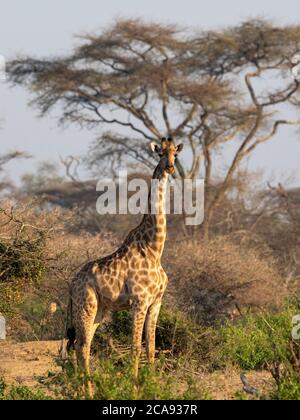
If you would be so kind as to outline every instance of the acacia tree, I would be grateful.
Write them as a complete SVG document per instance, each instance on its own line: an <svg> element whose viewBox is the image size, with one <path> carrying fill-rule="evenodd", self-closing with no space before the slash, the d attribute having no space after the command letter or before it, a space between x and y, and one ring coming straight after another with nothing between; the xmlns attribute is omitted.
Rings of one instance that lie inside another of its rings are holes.
<svg viewBox="0 0 300 420"><path fill-rule="evenodd" d="M35 94L33 102L44 116L59 104L61 123L77 123L90 129L107 126L109 131L102 130L90 151L90 165L101 162L102 167L118 165L122 159L131 159L148 166L155 164L145 144L166 135L173 136L185 142L187 151L185 162L176 162L179 176L194 178L202 171L206 184L206 209L204 229L206 237L214 210L230 186L233 178L243 159L251 154L259 145L272 139L282 125L299 124L299 120L290 120L278 115L281 103L288 103L294 107L300 106L299 82L291 70L293 56L300 51L300 26L277 27L265 21L253 20L222 31L185 31L175 25L163 25L143 22L136 20L120 20L99 35L88 35L81 37L82 44L67 57L39 60L28 57L13 60L7 67L12 84L26 84ZM221 182L213 189L214 176L218 168L214 165L215 151L229 143L236 146L234 155ZM268 86L255 83L260 78L272 78L279 73L281 82Z"/></svg>

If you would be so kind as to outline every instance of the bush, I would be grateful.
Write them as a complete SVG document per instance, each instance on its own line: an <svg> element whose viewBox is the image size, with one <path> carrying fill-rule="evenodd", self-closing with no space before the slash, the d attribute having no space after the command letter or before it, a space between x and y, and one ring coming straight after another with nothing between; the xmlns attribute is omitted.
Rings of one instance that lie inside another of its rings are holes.
<svg viewBox="0 0 300 420"><path fill-rule="evenodd" d="M172 355L178 357L184 355L188 357L190 355L199 355L202 349L203 341L203 328L198 324L189 319L187 316L178 310L162 307L158 322L156 334L156 340L157 348L163 350L171 350Z"/></svg>
<svg viewBox="0 0 300 420"><path fill-rule="evenodd" d="M121 361L112 357L109 360L101 358L98 362L97 367L89 378L92 383L94 391L93 399L100 400L145 400L210 399L209 394L195 383L194 378L187 374L175 372L170 373L165 370L165 366L163 358L157 362L157 367L155 370L147 365L140 368L138 381L132 377L132 366L129 358ZM56 398L61 399L84 399L89 397L83 393L83 386L86 382L87 378L75 371L72 365L69 362L64 368L63 372L46 379L50 391L56 393Z"/></svg>
<svg viewBox="0 0 300 420"><path fill-rule="evenodd" d="M169 298L173 306L179 307L193 318L201 322L211 323L220 318L233 318L250 310L256 310L260 308L272 309L280 307L287 293L274 261L271 257L262 259L254 250L245 249L232 243L225 238L218 238L206 244L188 240L179 244L169 245L165 257L166 265L171 284L168 288Z"/></svg>
<svg viewBox="0 0 300 420"><path fill-rule="evenodd" d="M300 372L296 373L296 372L291 373L293 374L285 374L283 378L281 379L275 392L271 394L271 399L276 400L300 400Z"/></svg>
<svg viewBox="0 0 300 420"><path fill-rule="evenodd" d="M4 284L0 283L0 313L5 314L3 315L9 314L11 315L14 311L15 306L21 303L24 290L24 286L20 280L15 280L17 281L4 283Z"/></svg>
<svg viewBox="0 0 300 420"><path fill-rule="evenodd" d="M4 397L4 393L5 391L6 385L3 378L0 377L0 400Z"/></svg>
<svg viewBox="0 0 300 420"><path fill-rule="evenodd" d="M111 315L111 319L105 330L106 335L111 337L121 344L129 345L131 341L132 323L132 316L131 311L120 311L118 312L113 312Z"/></svg>
<svg viewBox="0 0 300 420"><path fill-rule="evenodd" d="M206 338L212 333L209 329L204 329L198 324L189 319L186 315L176 309L172 309L162 306L158 321L156 333L156 349L159 351L177 358L183 357L191 362L191 358L198 362L208 358L209 354L210 340ZM131 343L132 317L131 311L120 311L112 314L111 320L104 329L97 332L94 347L97 351L100 348L104 349L110 337L114 340L116 346L125 346L129 348Z"/></svg>
<svg viewBox="0 0 300 420"><path fill-rule="evenodd" d="M220 343L219 363L220 361L222 366L228 362L238 366L241 370L255 370L269 367L274 363L278 364L290 362L291 358L290 345L292 325L292 319L299 309L292 304L287 306L284 310L278 313L265 313L245 316L242 320L234 324L229 323L219 328L218 332Z"/></svg>
<svg viewBox="0 0 300 420"><path fill-rule="evenodd" d="M46 270L46 265L44 253L45 250L43 238L36 240L22 240L20 239L14 240L9 243L0 242L0 312L7 314L13 312L14 307L20 303L24 294L32 285L37 284L42 280Z"/></svg>
<svg viewBox="0 0 300 420"><path fill-rule="evenodd" d="M252 314L247 316L235 323L228 322L216 330L217 342L216 340L217 351L215 355L214 365L221 368L229 364L233 365L241 371L265 369L270 372L274 380L275 387L266 395L261 394L259 399L290 400L300 400L300 342L292 339L292 320L295 314L299 313L299 304L296 302L290 302L282 311L275 313L270 312L268 313ZM244 393L239 396L245 398Z"/></svg>
<svg viewBox="0 0 300 420"><path fill-rule="evenodd" d="M0 282L11 281L16 279L20 279L32 281L38 281L42 278L45 271L44 248L44 241L41 239L32 241L28 240L22 240L18 239L10 243L6 243L0 242Z"/></svg>
<svg viewBox="0 0 300 420"><path fill-rule="evenodd" d="M25 386L7 386L4 381L3 378L0 378L0 400L47 400L52 399L41 390L30 389L29 387Z"/></svg>
<svg viewBox="0 0 300 420"><path fill-rule="evenodd" d="M33 209L29 210L26 206L23 210L15 208L8 203L4 203L0 208L0 223L3 228L0 235L0 309L3 314L12 312L14 307L22 300L21 296L28 290L30 286L41 281L46 271L47 265L47 260L45 254L45 248L48 232L40 223L34 225ZM41 219L45 223L43 216Z"/></svg>

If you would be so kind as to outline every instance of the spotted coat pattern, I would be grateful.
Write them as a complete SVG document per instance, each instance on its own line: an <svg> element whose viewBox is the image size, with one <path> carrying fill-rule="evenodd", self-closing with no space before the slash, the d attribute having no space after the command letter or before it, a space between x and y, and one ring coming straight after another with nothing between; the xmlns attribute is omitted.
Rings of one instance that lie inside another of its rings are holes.
<svg viewBox="0 0 300 420"><path fill-rule="evenodd" d="M148 202L149 209L154 198L155 214L146 214L140 224L130 232L121 246L112 254L86 264L73 280L70 287L70 319L74 334L75 347L78 364L89 373L90 346L96 329L109 312L132 308L133 314L132 351L134 375L137 376L139 360L141 351L142 333L145 325L146 349L149 363L154 363L155 347L155 331L162 300L168 281L167 276L161 264L161 257L163 252L166 236L165 193L168 175L174 173L174 165L177 149L171 139L163 139L160 147L156 146L160 157L160 161L153 174L153 179L158 180L158 186L155 192L150 191Z"/></svg>

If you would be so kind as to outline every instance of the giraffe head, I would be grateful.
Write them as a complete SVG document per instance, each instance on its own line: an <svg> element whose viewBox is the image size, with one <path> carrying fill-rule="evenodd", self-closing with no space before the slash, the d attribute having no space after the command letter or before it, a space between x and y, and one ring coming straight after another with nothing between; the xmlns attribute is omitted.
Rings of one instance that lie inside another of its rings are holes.
<svg viewBox="0 0 300 420"><path fill-rule="evenodd" d="M170 175L174 174L175 170L175 162L177 155L183 148L183 144L175 145L173 139L170 137L166 138L162 138L161 145L155 143L151 143L151 147L152 151L158 154L160 158L159 166L160 166L162 172L166 171Z"/></svg>

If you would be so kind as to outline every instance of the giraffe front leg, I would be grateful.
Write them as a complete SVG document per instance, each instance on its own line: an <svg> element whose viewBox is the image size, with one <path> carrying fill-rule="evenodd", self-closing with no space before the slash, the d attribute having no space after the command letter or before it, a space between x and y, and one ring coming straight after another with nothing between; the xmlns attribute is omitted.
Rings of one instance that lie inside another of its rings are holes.
<svg viewBox="0 0 300 420"><path fill-rule="evenodd" d="M132 351L133 374L134 378L138 378L139 361L141 353L142 345L142 337L143 329L147 312L147 308L146 305L136 304L133 310L133 319L132 342L132 348L131 353Z"/></svg>
<svg viewBox="0 0 300 420"><path fill-rule="evenodd" d="M159 301L154 303L149 307L146 320L146 349L148 361L149 364L153 364L155 359L155 339L156 327L159 314L161 306L161 301Z"/></svg>
<svg viewBox="0 0 300 420"><path fill-rule="evenodd" d="M75 345L76 353L78 364L78 366L80 370L80 374L84 374L88 376L90 375L90 356L91 338L82 336L83 337L79 337ZM88 379L86 384L88 396L92 398L92 386L90 380ZM83 389L82 387L83 392L85 392L85 385L83 385Z"/></svg>

